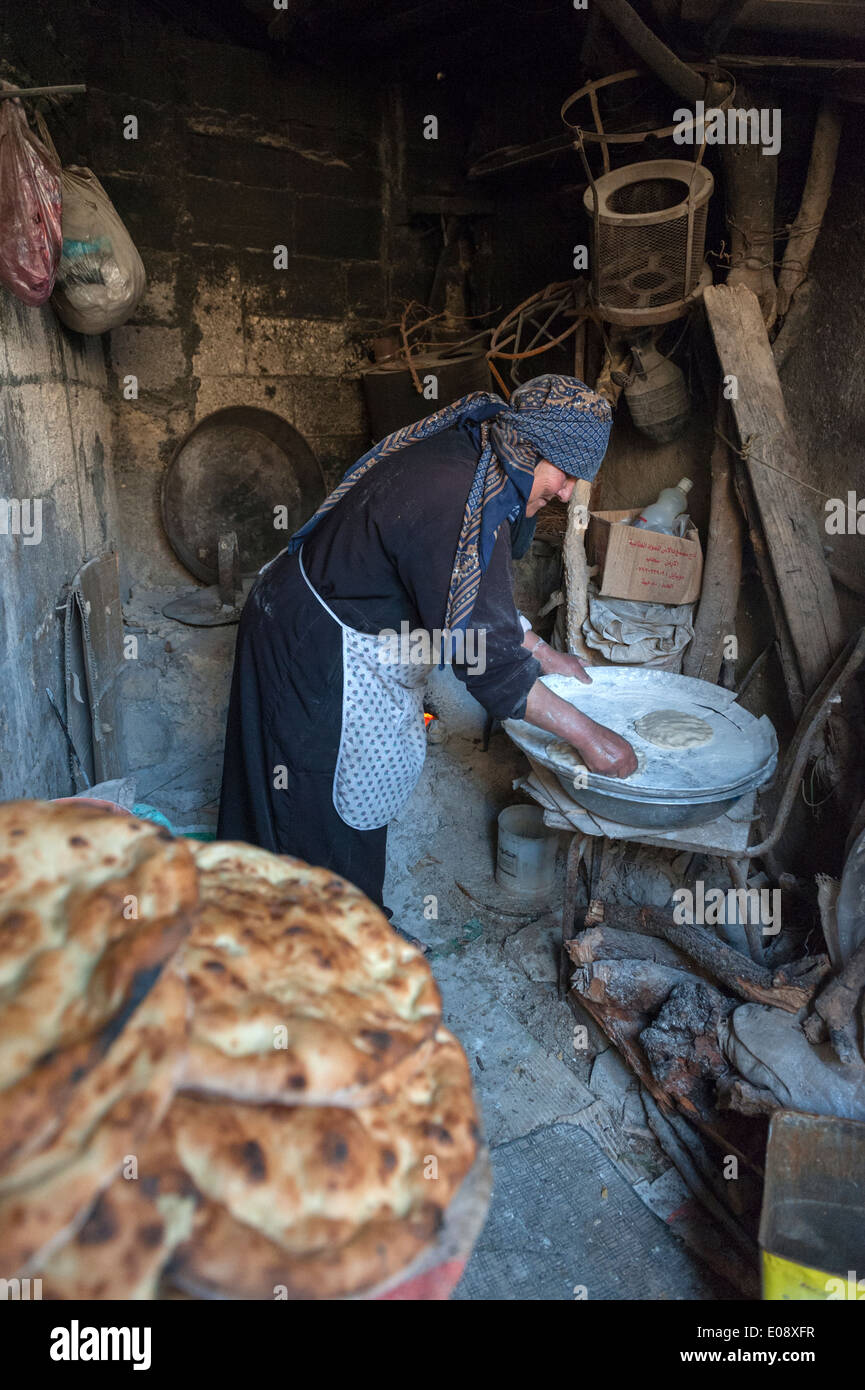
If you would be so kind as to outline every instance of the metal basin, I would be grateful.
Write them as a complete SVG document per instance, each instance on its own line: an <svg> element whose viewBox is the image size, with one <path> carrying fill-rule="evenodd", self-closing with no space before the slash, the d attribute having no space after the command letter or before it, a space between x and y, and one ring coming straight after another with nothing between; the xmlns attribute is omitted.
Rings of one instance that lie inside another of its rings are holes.
<svg viewBox="0 0 865 1390"><path fill-rule="evenodd" d="M654 830L672 830L705 824L718 818L738 803L744 793L704 802L646 801L614 797L605 792L594 791L588 787L576 789L559 773L560 784L578 804L599 817L638 828Z"/></svg>
<svg viewBox="0 0 865 1390"><path fill-rule="evenodd" d="M652 669L628 667L591 667L592 683L589 687L573 678L556 676L542 678L551 690L600 724L614 730L632 744L640 759L640 768L626 780L589 773L574 786L574 769L562 761L557 750L558 738L523 721L506 720L505 728L512 740L533 760L553 774L570 799L599 817L634 827L655 830L672 830L709 823L730 810L741 798L769 780L777 761L777 738L767 718L758 719L736 704L733 693L706 682ZM714 738L707 744L684 750L664 750L641 738L636 726L641 716L652 710L670 708L697 715L712 727Z"/></svg>
<svg viewBox="0 0 865 1390"><path fill-rule="evenodd" d="M211 585L218 582L218 542L221 534L233 531L237 535L242 575L252 576L283 548L287 539L325 499L323 474L308 444L294 427L274 412L256 407L231 406L207 415L182 441L164 475L162 485L162 518L167 537L179 559L198 580ZM274 527L275 508L285 508L285 525L281 530Z"/></svg>

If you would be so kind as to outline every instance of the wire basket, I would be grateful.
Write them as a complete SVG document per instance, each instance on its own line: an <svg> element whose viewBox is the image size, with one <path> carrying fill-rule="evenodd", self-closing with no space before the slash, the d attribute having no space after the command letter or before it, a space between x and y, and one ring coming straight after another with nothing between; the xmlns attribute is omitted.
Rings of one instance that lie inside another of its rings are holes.
<svg viewBox="0 0 865 1390"><path fill-rule="evenodd" d="M712 175L702 164L669 159L632 164L603 175L586 190L583 201L595 227L594 288L596 303L605 321L622 326L639 326L668 322L685 314L689 297L698 289L703 260L708 204L715 184Z"/></svg>

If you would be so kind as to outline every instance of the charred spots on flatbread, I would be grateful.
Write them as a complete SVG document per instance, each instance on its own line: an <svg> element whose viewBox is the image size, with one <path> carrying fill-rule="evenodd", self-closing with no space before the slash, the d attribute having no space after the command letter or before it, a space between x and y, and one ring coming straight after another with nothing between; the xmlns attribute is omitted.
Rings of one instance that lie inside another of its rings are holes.
<svg viewBox="0 0 865 1390"><path fill-rule="evenodd" d="M96 1245L105 1243L113 1239L118 1233L117 1217L109 1198L104 1193L97 1200L90 1214L78 1234L79 1243L85 1245Z"/></svg>
<svg viewBox="0 0 865 1390"><path fill-rule="evenodd" d="M153 1221L137 1228L136 1233L136 1240L146 1249L155 1249L161 1244L165 1231L164 1224L160 1221Z"/></svg>
<svg viewBox="0 0 865 1390"><path fill-rule="evenodd" d="M387 1172L392 1172L396 1167L398 1161L396 1153L391 1148L385 1148L381 1155L383 1168Z"/></svg>
<svg viewBox="0 0 865 1390"><path fill-rule="evenodd" d="M76 834L70 837L68 842L71 847L78 848L90 848L90 842L85 837Z"/></svg>
<svg viewBox="0 0 865 1390"><path fill-rule="evenodd" d="M305 1090L307 1085L307 1077L302 1073L293 1071L288 1074L287 1083L290 1089L294 1091L298 1091Z"/></svg>
<svg viewBox="0 0 865 1390"><path fill-rule="evenodd" d="M345 1164L349 1156L350 1148L349 1143L345 1136L339 1133L327 1133L323 1138L321 1146L321 1152L323 1160L327 1165L340 1167Z"/></svg>
<svg viewBox="0 0 865 1390"><path fill-rule="evenodd" d="M442 1124L434 1122L424 1122L422 1129L423 1134L429 1139L439 1143L449 1145L453 1143L453 1137L450 1131Z"/></svg>
<svg viewBox="0 0 865 1390"><path fill-rule="evenodd" d="M265 1181L268 1175L267 1164L264 1152L257 1140L250 1139L232 1146L232 1155L243 1169L244 1173L251 1182L258 1183Z"/></svg>
<svg viewBox="0 0 865 1390"><path fill-rule="evenodd" d="M0 927L5 932L12 934L20 933L27 926L34 922L38 923L33 914L16 909L4 915L0 923Z"/></svg>
<svg viewBox="0 0 865 1390"><path fill-rule="evenodd" d="M360 1029L360 1036L367 1041L374 1050L379 1053L385 1052L392 1046L393 1040L391 1033L386 1030L372 1029Z"/></svg>

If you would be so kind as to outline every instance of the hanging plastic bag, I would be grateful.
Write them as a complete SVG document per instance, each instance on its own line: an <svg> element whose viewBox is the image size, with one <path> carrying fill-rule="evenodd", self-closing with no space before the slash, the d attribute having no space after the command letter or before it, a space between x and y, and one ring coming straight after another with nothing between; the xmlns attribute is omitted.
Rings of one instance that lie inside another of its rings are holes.
<svg viewBox="0 0 865 1390"><path fill-rule="evenodd" d="M60 259L62 242L62 193L59 161L53 148L48 146L30 129L22 103L17 98L0 99L0 282L30 307L41 305L51 296Z"/></svg>
<svg viewBox="0 0 865 1390"><path fill-rule="evenodd" d="M70 166L62 170L63 200L63 250L52 303L59 317L70 329L85 334L101 334L124 323L133 313L144 292L146 280L144 267L139 253L103 187L93 172L86 168Z"/></svg>
<svg viewBox="0 0 865 1390"><path fill-rule="evenodd" d="M62 252L52 304L61 320L72 330L85 334L100 334L120 325L131 316L144 293L146 278L142 260L128 232L101 183L88 167L69 166L62 169L63 214L62 219ZM53 143L41 118L36 119L47 144Z"/></svg>

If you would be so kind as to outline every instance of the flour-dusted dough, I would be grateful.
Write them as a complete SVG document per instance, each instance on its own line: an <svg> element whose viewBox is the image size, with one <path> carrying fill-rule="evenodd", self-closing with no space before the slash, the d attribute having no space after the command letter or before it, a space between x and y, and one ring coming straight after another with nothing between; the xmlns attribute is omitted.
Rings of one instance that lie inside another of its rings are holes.
<svg viewBox="0 0 865 1390"><path fill-rule="evenodd" d="M548 756L555 762L574 774L585 768L585 763L577 749L570 744L563 740L556 740L548 745L546 751ZM637 761L636 773L641 773L645 767L645 755L638 750L634 750ZM636 774L628 774L632 776Z"/></svg>
<svg viewBox="0 0 865 1390"><path fill-rule="evenodd" d="M580 768L584 767L584 762L579 752L574 746L563 740L556 740L547 745L547 755L555 762L570 771L575 772Z"/></svg>
<svg viewBox="0 0 865 1390"><path fill-rule="evenodd" d="M711 725L700 717L679 710L665 709L650 712L635 721L635 730L642 738L658 747L672 749L682 749L700 746L711 741L715 734Z"/></svg>

